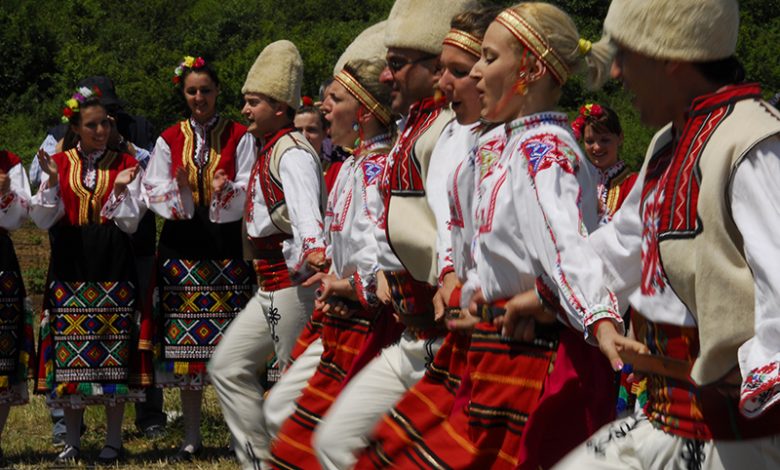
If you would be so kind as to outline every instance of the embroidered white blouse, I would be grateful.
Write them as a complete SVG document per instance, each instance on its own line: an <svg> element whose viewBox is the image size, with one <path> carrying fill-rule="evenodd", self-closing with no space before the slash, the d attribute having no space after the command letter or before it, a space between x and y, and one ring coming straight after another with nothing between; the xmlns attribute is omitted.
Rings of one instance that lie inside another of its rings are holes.
<svg viewBox="0 0 780 470"><path fill-rule="evenodd" d="M534 288L538 276L545 276L558 294L566 316L560 320L585 333L586 339L593 342L591 326L601 319L610 319L620 328L622 324L616 297L603 283L601 261L588 242L588 231L596 229L598 222L596 188L597 181L596 170L587 162L569 129L566 115L561 113L540 113L515 120L506 126L506 135L481 146L476 158L478 184L474 201L475 238L473 253L480 287L488 301L505 299Z"/></svg>
<svg viewBox="0 0 780 470"><path fill-rule="evenodd" d="M340 278L353 277L358 298L365 307L375 307L379 304L376 295L376 281L378 245L375 236L375 232L384 206L377 203L378 195L378 187L386 162L386 154L392 144L389 135L381 135L358 151L366 156L350 156L342 166L328 200L325 215L325 225L328 238L327 255L332 261L332 272ZM370 153L383 148L382 153Z"/></svg>
<svg viewBox="0 0 780 470"><path fill-rule="evenodd" d="M31 194L28 178L22 164L18 163L9 169L8 175L10 179L10 191L5 195L0 197L0 228L10 231L19 228L29 215Z"/></svg>

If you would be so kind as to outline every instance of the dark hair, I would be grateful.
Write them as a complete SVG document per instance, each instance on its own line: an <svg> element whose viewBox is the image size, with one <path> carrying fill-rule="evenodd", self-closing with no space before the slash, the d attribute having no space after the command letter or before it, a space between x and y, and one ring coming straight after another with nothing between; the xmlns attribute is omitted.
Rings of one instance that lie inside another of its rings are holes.
<svg viewBox="0 0 780 470"><path fill-rule="evenodd" d="M503 9L495 6L488 6L462 12L453 17L450 23L451 28L466 32L482 40L488 27Z"/></svg>
<svg viewBox="0 0 780 470"><path fill-rule="evenodd" d="M584 127L588 126L592 126L593 131L601 133L611 133L617 135L622 135L622 127L619 118L614 110L608 107L602 105L601 108L603 112L597 117L590 115L585 118L585 125L582 130L584 135Z"/></svg>
<svg viewBox="0 0 780 470"><path fill-rule="evenodd" d="M101 107L107 112L109 112L100 98L96 96L92 96L79 103L79 111L74 113L70 118L65 135L63 138L63 151L75 148L79 140L79 135L72 130L73 127L78 127L81 121L81 117L82 113L85 109L97 106Z"/></svg>
<svg viewBox="0 0 780 470"><path fill-rule="evenodd" d="M181 85L182 91L184 88L184 83L188 75L192 73L204 73L208 75L215 85L215 86L219 87L220 83L216 70L211 66L210 62L205 62L203 66L190 68L184 67L181 78Z"/></svg>
<svg viewBox="0 0 780 470"><path fill-rule="evenodd" d="M328 123L323 114L319 109L313 106L301 106L295 111L295 116L303 114L312 114L316 115L319 119L321 126L323 130L327 129Z"/></svg>
<svg viewBox="0 0 780 470"><path fill-rule="evenodd" d="M731 56L724 59L706 62L700 62L694 63L695 68L709 81L717 85L723 85L740 83L745 80L745 69L735 56Z"/></svg>

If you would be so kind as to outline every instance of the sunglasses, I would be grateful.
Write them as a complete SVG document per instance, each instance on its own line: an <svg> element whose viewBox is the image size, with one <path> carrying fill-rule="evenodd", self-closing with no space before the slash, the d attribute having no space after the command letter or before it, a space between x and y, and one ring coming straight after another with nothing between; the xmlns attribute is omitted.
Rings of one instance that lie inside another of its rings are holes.
<svg viewBox="0 0 780 470"><path fill-rule="evenodd" d="M393 56L387 59L387 66L393 74L397 73L407 65L413 65L436 58L438 56L432 55L428 55L415 59L411 59L406 57L400 56Z"/></svg>

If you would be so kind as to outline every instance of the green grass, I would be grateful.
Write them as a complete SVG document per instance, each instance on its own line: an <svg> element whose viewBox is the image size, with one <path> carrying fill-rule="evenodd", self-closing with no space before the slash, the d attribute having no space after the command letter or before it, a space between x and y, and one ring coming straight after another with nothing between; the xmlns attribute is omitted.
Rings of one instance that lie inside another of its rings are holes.
<svg viewBox="0 0 780 470"><path fill-rule="evenodd" d="M228 448L229 432L224 422L213 388L209 387L204 395L201 429L203 438L204 450L195 462L173 465L167 463L166 459L178 450L183 433L183 426L180 418L169 421L167 434L161 438L149 440L136 431L134 424L134 407L127 404L123 426L123 437L126 457L123 462L111 468L133 469L162 468L178 470L189 469L235 469L239 467ZM51 420L43 396L31 396L30 403L23 406L13 407L2 437L2 447L7 460L17 469L64 468L53 463L58 451L51 444ZM105 418L103 406L92 406L87 408L84 419L88 429L81 440L82 460L79 464L66 468L93 468L95 460L103 446L105 433ZM165 390L165 411L181 410L178 390Z"/></svg>

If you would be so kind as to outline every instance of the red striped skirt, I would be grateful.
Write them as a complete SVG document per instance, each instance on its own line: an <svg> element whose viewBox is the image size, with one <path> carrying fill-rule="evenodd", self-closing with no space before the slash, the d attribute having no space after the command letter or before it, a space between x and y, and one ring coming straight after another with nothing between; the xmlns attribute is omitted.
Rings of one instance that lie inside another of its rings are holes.
<svg viewBox="0 0 780 470"><path fill-rule="evenodd" d="M392 409L384 416L373 433L371 445L361 453L355 468L381 468L392 465L397 455L411 445L420 444L424 435L445 420L452 410L456 394L461 384L462 375L466 372L467 356L471 335L460 333L449 333L422 379L410 389Z"/></svg>
<svg viewBox="0 0 780 470"><path fill-rule="evenodd" d="M529 416L536 406L542 394L543 385L554 360L557 347L558 325L538 337L542 338L533 343L524 343L502 339L498 330L489 323L479 323L473 332L467 358L467 372L456 400L460 400L461 393L468 399L468 405L461 408L455 407L449 417L438 426L428 432L420 443L407 448L395 463L398 468L514 468L518 465L523 432Z"/></svg>
<svg viewBox="0 0 780 470"><path fill-rule="evenodd" d="M288 469L300 468L305 469L319 468L319 464L312 446L313 433L345 384L345 378L371 331L374 316L374 312L358 312L348 318L325 315L321 335L324 351L319 365L315 373L309 380L297 401L293 415L285 421L271 446L271 457L269 463L273 468Z"/></svg>

